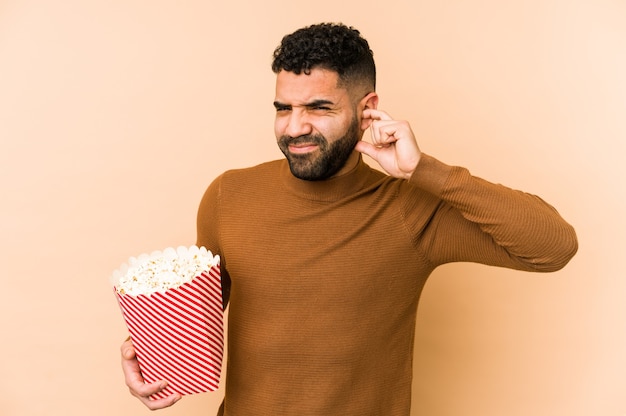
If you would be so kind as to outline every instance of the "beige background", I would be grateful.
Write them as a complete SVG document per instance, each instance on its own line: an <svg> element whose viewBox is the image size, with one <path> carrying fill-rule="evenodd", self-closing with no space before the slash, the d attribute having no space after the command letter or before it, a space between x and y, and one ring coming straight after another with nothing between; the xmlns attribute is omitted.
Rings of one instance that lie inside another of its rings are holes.
<svg viewBox="0 0 626 416"><path fill-rule="evenodd" d="M271 53L283 35L306 24L337 20L356 26L369 39L378 63L381 108L412 123L423 150L449 163L464 165L478 175L541 195L577 227L581 251L565 269L552 275L534 275L462 263L436 270L423 295L417 328L413 415L428 416L451 415L626 416L626 281L623 268L626 202L624 198L626 115L626 2L618 0L335 1L304 2L113 0L78 1L0 0L0 279L0 322L3 335L0 358L0 413L4 415L137 415L150 413L126 392L119 366L119 346L126 332L108 281L109 273L132 254L194 242L196 205L210 180L227 168L248 166L281 156L273 142L273 76L269 68ZM187 397L162 415L211 415L221 399L221 392Z"/></svg>

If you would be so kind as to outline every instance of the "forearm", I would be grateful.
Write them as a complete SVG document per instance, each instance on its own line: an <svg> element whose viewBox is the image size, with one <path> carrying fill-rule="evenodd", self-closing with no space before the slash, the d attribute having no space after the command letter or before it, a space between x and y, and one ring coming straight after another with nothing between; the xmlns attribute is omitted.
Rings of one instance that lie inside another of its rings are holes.
<svg viewBox="0 0 626 416"><path fill-rule="evenodd" d="M555 209L537 196L515 190L474 177L464 168L448 166L428 155L422 155L419 165L409 182L438 197L461 215L457 220L452 213L440 221L440 227L447 228L447 234L453 234L449 240L439 239L440 243L444 241L449 245L470 243L477 245L494 244L506 252L502 266L537 271L553 271L564 267L577 250L577 239L573 228L558 213ZM466 248L460 246L458 250L467 252L468 261L482 261L480 250L484 247ZM470 235L472 229L480 231L490 237L489 239ZM510 256L515 264L508 264L505 256ZM500 260L487 260L491 264ZM446 258L441 261L452 261Z"/></svg>

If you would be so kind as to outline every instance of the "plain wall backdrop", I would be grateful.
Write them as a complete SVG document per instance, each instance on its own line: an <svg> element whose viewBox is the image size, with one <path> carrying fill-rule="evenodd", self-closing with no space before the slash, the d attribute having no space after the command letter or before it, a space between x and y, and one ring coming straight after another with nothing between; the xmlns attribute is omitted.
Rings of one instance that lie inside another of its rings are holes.
<svg viewBox="0 0 626 416"><path fill-rule="evenodd" d="M626 278L621 262L625 254L626 49L626 3L621 0L570 0L334 1L303 2L116 0L77 1L0 0L0 322L3 335L0 350L0 413L4 416L73 415L138 415L151 413L127 393L119 363L119 346L127 334L109 282L110 273L132 255L172 246L194 244L196 208L206 187L220 172L281 157L273 135L274 74L270 70L271 55L283 35L303 26L324 21L340 21L358 28L370 42L378 64L380 107L397 118L410 120L422 150L445 162L465 166L479 176L542 196L577 228L581 250L566 268L554 274L540 275L459 263L438 269L427 283L420 305L415 346L413 411L414 416L626 416ZM222 398L222 390L185 398L162 415L213 415Z"/></svg>

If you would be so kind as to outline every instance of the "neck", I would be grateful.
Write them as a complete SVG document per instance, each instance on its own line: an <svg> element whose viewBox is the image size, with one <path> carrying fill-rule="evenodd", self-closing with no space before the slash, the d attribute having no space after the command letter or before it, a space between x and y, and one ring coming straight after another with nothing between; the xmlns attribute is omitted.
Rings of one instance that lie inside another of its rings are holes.
<svg viewBox="0 0 626 416"><path fill-rule="evenodd" d="M333 178L344 175L344 174L353 170L358 164L361 158L361 154L357 151L356 150L351 153L349 157L341 169L330 178Z"/></svg>
<svg viewBox="0 0 626 416"><path fill-rule="evenodd" d="M313 200L330 202L341 199L362 188L368 180L371 169L363 162L358 152L355 152L354 157L351 157L342 170L332 177L325 180L313 181L303 180L293 176L285 159L282 160L281 176L283 184L287 187L288 190L304 198Z"/></svg>

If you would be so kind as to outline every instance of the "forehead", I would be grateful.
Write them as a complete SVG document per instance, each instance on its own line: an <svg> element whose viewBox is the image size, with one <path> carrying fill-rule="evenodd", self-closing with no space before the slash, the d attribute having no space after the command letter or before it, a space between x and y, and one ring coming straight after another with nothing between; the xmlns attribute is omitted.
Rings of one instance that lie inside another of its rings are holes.
<svg viewBox="0 0 626 416"><path fill-rule="evenodd" d="M294 105L303 104L316 100L323 99L338 103L348 98L348 91L344 88L338 87L338 74L334 71L324 69L314 68L309 75L303 73L297 74L283 70L278 73L276 80L276 101L286 104Z"/></svg>

